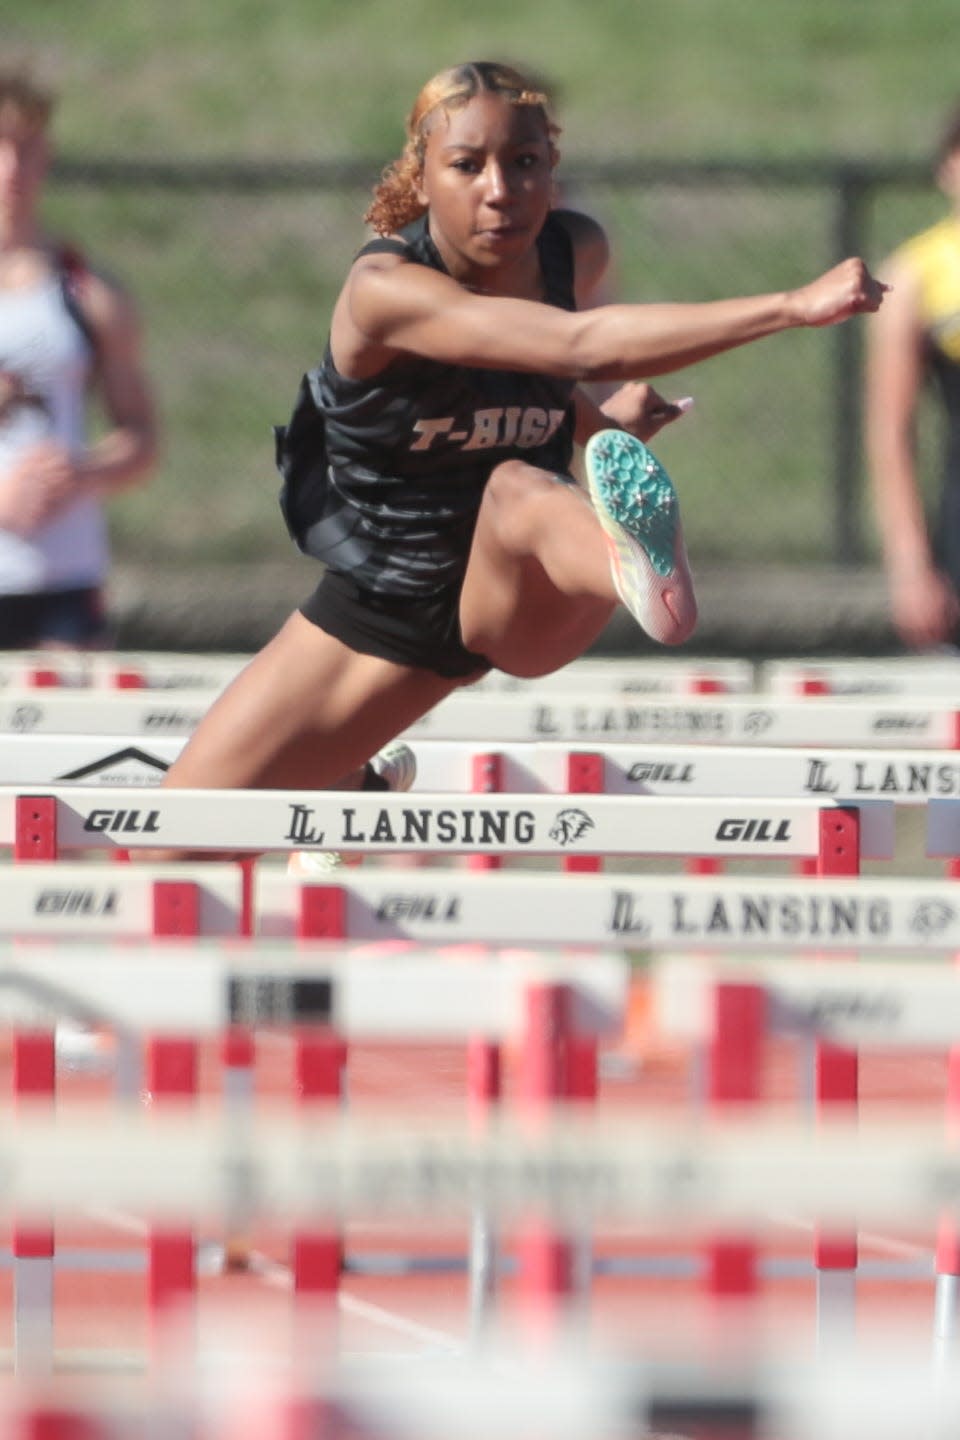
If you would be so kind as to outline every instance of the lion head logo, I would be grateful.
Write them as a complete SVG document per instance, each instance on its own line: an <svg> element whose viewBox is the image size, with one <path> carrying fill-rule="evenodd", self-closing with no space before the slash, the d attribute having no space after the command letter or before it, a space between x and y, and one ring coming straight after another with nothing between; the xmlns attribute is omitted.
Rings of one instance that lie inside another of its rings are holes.
<svg viewBox="0 0 960 1440"><path fill-rule="evenodd" d="M910 930L925 940L943 933L956 918L956 910L950 905L939 900L919 903L910 920Z"/></svg>
<svg viewBox="0 0 960 1440"><path fill-rule="evenodd" d="M565 846L570 844L577 840L595 826L595 822L581 809L572 807L561 810L549 831L550 838Z"/></svg>
<svg viewBox="0 0 960 1440"><path fill-rule="evenodd" d="M760 735L766 732L774 723L774 718L771 712L763 710L753 710L746 713L743 719L743 732L748 735Z"/></svg>

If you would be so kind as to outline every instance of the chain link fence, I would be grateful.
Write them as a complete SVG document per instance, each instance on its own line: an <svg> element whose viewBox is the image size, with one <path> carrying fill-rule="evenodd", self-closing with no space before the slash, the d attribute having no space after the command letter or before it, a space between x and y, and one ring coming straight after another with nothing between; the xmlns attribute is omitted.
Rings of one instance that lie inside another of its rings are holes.
<svg viewBox="0 0 960 1440"><path fill-rule="evenodd" d="M155 481L112 506L115 552L126 561L201 563L284 558L291 552L276 505L271 426L286 419L301 375L321 355L336 290L364 235L361 219L378 167L366 164L305 166L88 163L73 159L58 166L46 216L51 229L76 239L136 294L144 321L147 356L159 397L164 430L163 461ZM863 484L860 403L863 321L833 329L785 333L658 382L667 395L694 394L693 412L659 438L656 448L678 483L693 561L856 565L876 555ZM701 300L788 288L803 283L846 254L862 253L873 266L900 240L937 217L942 209L923 170L848 164L666 165L623 163L601 167L580 163L566 175L566 201L596 215L609 229L616 257L609 298L629 300ZM933 413L923 423L925 451L935 444Z"/></svg>

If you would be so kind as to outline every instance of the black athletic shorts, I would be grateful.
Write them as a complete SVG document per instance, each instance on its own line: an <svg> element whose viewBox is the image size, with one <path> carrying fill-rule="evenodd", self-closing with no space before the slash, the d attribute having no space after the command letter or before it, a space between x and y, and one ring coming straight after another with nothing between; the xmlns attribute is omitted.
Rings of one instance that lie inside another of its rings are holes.
<svg viewBox="0 0 960 1440"><path fill-rule="evenodd" d="M492 664L483 656L469 651L463 644L459 621L460 582L446 587L429 598L413 598L377 593L358 587L350 577L327 570L314 592L299 609L304 617L355 651L383 658L400 664L420 667L445 677L459 678L489 670Z"/></svg>
<svg viewBox="0 0 960 1440"><path fill-rule="evenodd" d="M19 594L0 594L0 649L29 649L52 643L83 647L107 644L108 630L102 594L98 587L81 587L67 590Z"/></svg>

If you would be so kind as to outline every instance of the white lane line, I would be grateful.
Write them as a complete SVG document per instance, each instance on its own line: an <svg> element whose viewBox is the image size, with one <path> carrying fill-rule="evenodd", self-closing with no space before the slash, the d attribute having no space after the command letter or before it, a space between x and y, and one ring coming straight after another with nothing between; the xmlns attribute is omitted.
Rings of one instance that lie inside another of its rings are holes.
<svg viewBox="0 0 960 1440"><path fill-rule="evenodd" d="M424 1344L448 1353L463 1354L466 1350L466 1342L445 1331L441 1331L382 1307L360 1299L340 1289L337 1295L338 1305L343 1311L382 1327L413 1338ZM284 1290L293 1290L293 1277L289 1267L257 1252L252 1252L250 1258L250 1270L268 1284Z"/></svg>

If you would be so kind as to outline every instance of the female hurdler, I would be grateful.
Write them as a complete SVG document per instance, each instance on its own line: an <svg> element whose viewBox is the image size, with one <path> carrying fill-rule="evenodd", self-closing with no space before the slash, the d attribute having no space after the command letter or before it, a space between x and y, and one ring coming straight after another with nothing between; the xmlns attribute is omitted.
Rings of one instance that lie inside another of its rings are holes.
<svg viewBox="0 0 960 1440"><path fill-rule="evenodd" d="M301 788L405 786L411 770L368 760L451 691L494 667L529 678L550 672L585 652L622 601L653 639L673 646L695 627L696 610L672 485L641 442L681 412L640 382L791 327L829 325L880 306L884 287L854 258L794 291L699 304L608 305L577 312L576 301L597 284L608 258L603 230L583 214L552 209L557 132L544 94L512 68L479 62L445 71L425 85L411 113L403 155L383 176L367 218L379 235L354 260L335 306L324 360L304 378L292 420L277 435L285 514L298 543L327 566L315 592L217 700L166 777L168 786ZM577 386L580 381L626 381L600 408ZM569 476L574 443L585 446L589 494Z"/></svg>

